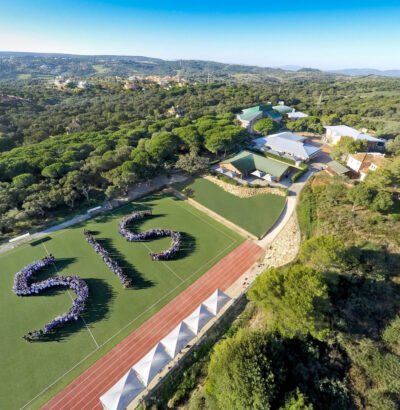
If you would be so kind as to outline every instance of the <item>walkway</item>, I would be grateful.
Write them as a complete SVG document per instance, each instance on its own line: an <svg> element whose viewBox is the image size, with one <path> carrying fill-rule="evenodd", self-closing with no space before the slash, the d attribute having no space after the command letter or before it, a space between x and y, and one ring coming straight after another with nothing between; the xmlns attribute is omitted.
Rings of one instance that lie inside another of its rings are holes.
<svg viewBox="0 0 400 410"><path fill-rule="evenodd" d="M193 284L184 291L127 337L45 405L43 409L66 409L71 410L102 409L99 398L106 392L138 361L155 345L171 331L201 303L218 288L224 291L230 287L245 272L258 260L264 255L264 250L249 241L245 241L232 252L220 261Z"/></svg>
<svg viewBox="0 0 400 410"><path fill-rule="evenodd" d="M152 179L149 184L144 183L137 185L129 191L127 195L110 201L105 201L100 210L93 214L89 213L82 214L61 223L48 228L42 231L32 234L27 240L14 243L6 243L0 246L0 253L3 253L16 247L24 243L39 239L47 235L91 218L92 217L108 210L122 205L128 202L146 195L152 192L157 191L170 184L183 181L187 179L187 177L181 174L172 174L169 178L165 175L160 175Z"/></svg>
<svg viewBox="0 0 400 410"><path fill-rule="evenodd" d="M263 238L256 242L261 248L267 249L269 246L285 226L295 210L297 202L297 198L305 184L312 175L316 172L316 168L311 168L307 173L302 176L297 182L292 184L289 196L287 198L286 204L283 211L275 224L267 234Z"/></svg>

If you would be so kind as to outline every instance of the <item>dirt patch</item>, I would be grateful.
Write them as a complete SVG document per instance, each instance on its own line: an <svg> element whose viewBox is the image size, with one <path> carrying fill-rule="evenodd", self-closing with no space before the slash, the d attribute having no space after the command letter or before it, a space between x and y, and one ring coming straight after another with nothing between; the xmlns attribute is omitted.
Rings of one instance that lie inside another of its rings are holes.
<svg viewBox="0 0 400 410"><path fill-rule="evenodd" d="M259 308L258 307L256 311L254 314L251 319L248 323L247 327L251 329L261 329L265 327L266 320L266 316L264 312Z"/></svg>
<svg viewBox="0 0 400 410"><path fill-rule="evenodd" d="M287 264L293 261L297 256L300 247L301 239L300 233L297 222L295 213L293 213L284 227L267 250L264 261L267 268L279 267Z"/></svg>
<svg viewBox="0 0 400 410"><path fill-rule="evenodd" d="M246 198L261 194L273 194L281 196L286 197L286 193L279 189L270 187L256 188L246 187L233 185L220 180L215 177L207 175L205 178L221 187L222 189L231 194L242 198Z"/></svg>

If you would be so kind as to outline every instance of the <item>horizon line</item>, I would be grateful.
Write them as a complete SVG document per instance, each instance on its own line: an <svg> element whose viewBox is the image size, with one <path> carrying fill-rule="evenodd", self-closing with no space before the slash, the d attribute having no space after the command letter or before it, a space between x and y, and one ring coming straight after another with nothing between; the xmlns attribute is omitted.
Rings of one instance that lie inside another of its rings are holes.
<svg viewBox="0 0 400 410"><path fill-rule="evenodd" d="M172 62L183 61L198 61L222 64L249 67L280 69L286 71L297 71L301 69L316 69L325 72L349 70L375 70L380 72L393 71L400 71L400 68L391 68L381 69L370 67L348 67L324 69L317 67L299 65L295 63L284 64L277 66L265 66L254 64L249 64L233 62L225 62L213 60L187 58L189 59L181 58L171 58L171 59L156 57L142 55L124 54L87 54L63 52L49 52L27 51L4 50L0 50L0 54L3 53L28 54L39 55L57 55L70 56L93 57L140 57ZM295 70L286 69L283 67L301 67Z"/></svg>

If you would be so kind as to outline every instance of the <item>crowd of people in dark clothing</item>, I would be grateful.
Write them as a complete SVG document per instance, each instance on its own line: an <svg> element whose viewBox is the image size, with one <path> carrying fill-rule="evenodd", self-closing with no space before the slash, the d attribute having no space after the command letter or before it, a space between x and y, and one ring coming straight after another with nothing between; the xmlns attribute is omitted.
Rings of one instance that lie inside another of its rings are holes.
<svg viewBox="0 0 400 410"><path fill-rule="evenodd" d="M105 249L96 241L94 237L88 229L84 229L83 233L84 233L86 240L101 257L103 261L120 280L124 288L127 288L131 286L131 279L124 273L122 269L118 264L118 263L111 258L109 252Z"/></svg>
<svg viewBox="0 0 400 410"><path fill-rule="evenodd" d="M149 239L157 237L164 237L169 236L172 238L172 242L171 246L168 250L164 251L158 253L150 252L150 256L152 260L166 260L172 258L175 254L180 248L181 244L181 233L167 229L152 229L145 232L140 233L136 234L130 231L127 226L131 221L144 218L152 215L152 213L149 209L148 210L135 212L123 218L119 225L118 232L126 238L126 240L132 242L149 240Z"/></svg>
<svg viewBox="0 0 400 410"><path fill-rule="evenodd" d="M19 296L26 296L38 294L44 289L56 286L67 286L75 292L76 297L73 301L73 305L68 312L56 317L49 323L44 325L43 329L35 330L24 335L23 339L30 342L38 339L58 326L73 319L77 320L83 311L89 294L89 290L87 284L77 276L64 276L52 277L39 282L30 283L30 281L35 274L54 262L55 258L50 254L42 259L34 262L24 268L15 275L13 288L13 292ZM118 232L126 238L130 242L143 241L153 238L170 236L172 239L171 247L167 250L158 253L150 252L150 256L152 260L166 260L171 258L180 249L181 243L181 233L167 229L152 229L145 232L136 234L130 231L127 226L131 221L151 216L152 212L149 210L135 212L123 218L119 225ZM131 287L131 280L122 270L118 263L111 258L109 252L100 245L89 230L85 229L83 230L86 240L101 257L104 262L120 280L124 288Z"/></svg>
<svg viewBox="0 0 400 410"><path fill-rule="evenodd" d="M30 342L49 332L58 326L73 319L77 320L85 308L85 304L89 294L88 286L84 281L77 276L52 277L42 281L29 284L30 280L34 274L54 262L55 258L51 254L40 260L36 261L25 267L15 275L13 288L13 292L19 296L25 296L37 294L44 289L56 286L67 286L75 292L76 297L73 301L73 305L68 312L56 317L49 323L44 325L44 329L35 330L24 335L23 339Z"/></svg>

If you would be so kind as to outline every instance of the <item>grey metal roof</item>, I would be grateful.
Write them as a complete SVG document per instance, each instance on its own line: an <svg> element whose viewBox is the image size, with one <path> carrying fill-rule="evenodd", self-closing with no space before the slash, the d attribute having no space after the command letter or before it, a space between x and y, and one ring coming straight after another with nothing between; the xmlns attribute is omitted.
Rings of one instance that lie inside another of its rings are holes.
<svg viewBox="0 0 400 410"><path fill-rule="evenodd" d="M334 132L339 136L345 137L344 136L353 138L355 140L366 140L372 142L385 142L386 140L382 138L377 138L370 135L366 133L361 132L353 128L346 125L340 125L336 126L324 126L325 129L330 130Z"/></svg>
<svg viewBox="0 0 400 410"><path fill-rule="evenodd" d="M350 169L346 167L337 161L334 160L327 163L328 168L329 167L333 170L338 174L341 175L346 173L350 171Z"/></svg>
<svg viewBox="0 0 400 410"><path fill-rule="evenodd" d="M301 159L306 160L310 159L321 151L321 149L312 145L307 144L303 142L305 138L299 135L291 133L286 132L265 137L258 138L253 141L258 146L266 146L275 151L282 153L286 153Z"/></svg>

